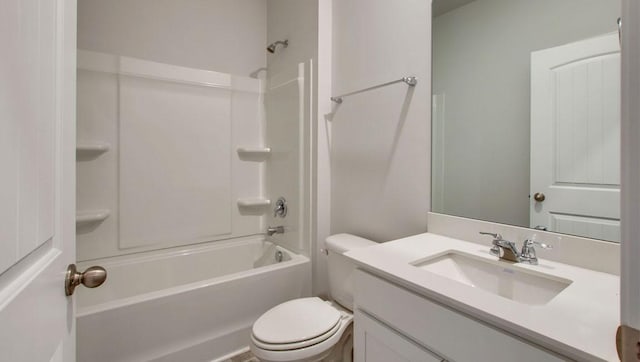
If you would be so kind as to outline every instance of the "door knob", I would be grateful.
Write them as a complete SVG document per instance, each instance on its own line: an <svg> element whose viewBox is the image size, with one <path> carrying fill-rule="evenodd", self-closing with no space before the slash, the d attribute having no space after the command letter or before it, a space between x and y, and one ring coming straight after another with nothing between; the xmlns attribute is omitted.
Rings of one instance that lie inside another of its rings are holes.
<svg viewBox="0 0 640 362"><path fill-rule="evenodd" d="M87 269L83 272L78 272L75 264L70 264L67 269L65 280L65 296L72 296L76 287L81 284L89 288L94 288L103 284L107 277L107 272L103 267L97 266L93 266Z"/></svg>
<svg viewBox="0 0 640 362"><path fill-rule="evenodd" d="M541 202L545 201L546 197L543 193L538 192L536 193L535 193L533 197L535 201L540 202Z"/></svg>

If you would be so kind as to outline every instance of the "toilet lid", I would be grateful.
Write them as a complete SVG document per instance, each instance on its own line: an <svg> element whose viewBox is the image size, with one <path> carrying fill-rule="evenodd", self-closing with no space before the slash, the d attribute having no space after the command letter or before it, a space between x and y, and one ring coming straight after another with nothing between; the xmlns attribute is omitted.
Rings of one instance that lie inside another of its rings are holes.
<svg viewBox="0 0 640 362"><path fill-rule="evenodd" d="M311 339L325 334L331 330L339 323L341 315L338 310L319 298L315 297L292 300L281 304L271 309L261 316L253 325L253 336L259 341L270 344L289 344Z"/></svg>

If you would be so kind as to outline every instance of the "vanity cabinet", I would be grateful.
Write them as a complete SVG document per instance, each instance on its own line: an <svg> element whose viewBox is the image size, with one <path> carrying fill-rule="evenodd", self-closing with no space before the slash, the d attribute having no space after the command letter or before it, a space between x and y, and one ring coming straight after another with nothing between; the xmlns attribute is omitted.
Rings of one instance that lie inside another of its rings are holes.
<svg viewBox="0 0 640 362"><path fill-rule="evenodd" d="M552 352L442 305L391 282L358 269L354 277L355 316L354 351L355 362L399 361L404 360L412 361L503 362L550 362L570 360Z"/></svg>
<svg viewBox="0 0 640 362"><path fill-rule="evenodd" d="M359 347L354 350L354 355L355 361L380 362L400 361L417 362L442 362L446 360L405 337L393 329L369 316L361 311L357 311L355 324L354 343Z"/></svg>

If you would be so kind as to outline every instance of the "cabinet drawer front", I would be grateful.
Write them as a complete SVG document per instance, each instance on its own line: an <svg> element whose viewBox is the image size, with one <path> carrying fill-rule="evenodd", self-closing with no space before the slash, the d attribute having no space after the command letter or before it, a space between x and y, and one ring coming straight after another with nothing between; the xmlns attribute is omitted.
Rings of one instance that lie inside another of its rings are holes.
<svg viewBox="0 0 640 362"><path fill-rule="evenodd" d="M356 308L365 311L390 326L422 344L429 349L451 361L462 362L470 361L512 362L526 362L568 361L568 360L528 343L516 337L479 322L361 270L357 270L354 281Z"/></svg>
<svg viewBox="0 0 640 362"><path fill-rule="evenodd" d="M362 312L356 311L355 315L354 352L355 362L383 362L396 361L419 362L441 362L444 360L434 354L404 337L400 334Z"/></svg>

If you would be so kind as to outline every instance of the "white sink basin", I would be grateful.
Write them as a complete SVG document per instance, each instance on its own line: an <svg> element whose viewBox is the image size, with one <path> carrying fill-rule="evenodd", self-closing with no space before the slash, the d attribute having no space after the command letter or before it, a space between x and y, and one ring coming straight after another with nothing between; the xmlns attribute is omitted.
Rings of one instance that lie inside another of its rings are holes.
<svg viewBox="0 0 640 362"><path fill-rule="evenodd" d="M531 305L545 305L572 283L570 280L544 274L526 269L518 268L507 262L501 261L494 261L457 251L451 250L433 257L410 263L419 268L469 286L481 289L502 297L521 303Z"/></svg>

